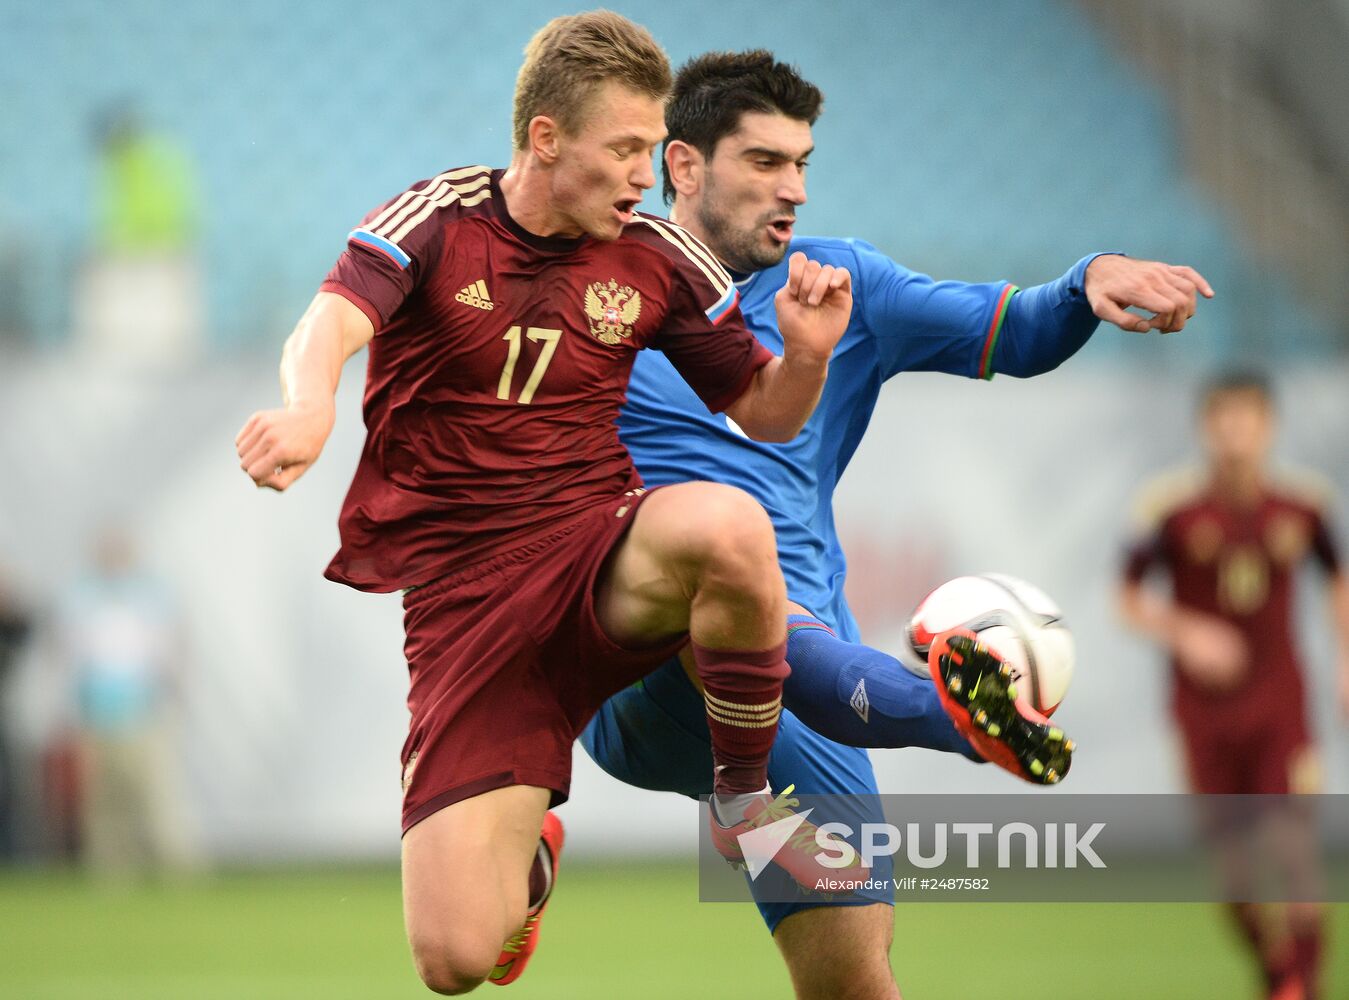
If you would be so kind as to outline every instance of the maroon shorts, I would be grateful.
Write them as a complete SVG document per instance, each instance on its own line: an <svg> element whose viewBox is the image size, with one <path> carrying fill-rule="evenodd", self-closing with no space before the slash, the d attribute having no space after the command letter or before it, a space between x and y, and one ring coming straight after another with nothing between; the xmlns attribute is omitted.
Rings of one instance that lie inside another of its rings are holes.
<svg viewBox="0 0 1349 1000"><path fill-rule="evenodd" d="M1191 789L1208 794L1283 794L1318 790L1317 763L1303 718L1271 715L1265 724L1255 728L1245 725L1221 725L1210 719L1205 724L1183 723L1180 727Z"/></svg>
<svg viewBox="0 0 1349 1000"><path fill-rule="evenodd" d="M410 732L402 752L404 797L403 832L446 805L510 784L539 786L551 789L553 806L568 798L573 742L605 699L649 673L684 645L684 637L639 651L622 648L607 638L595 616L595 596L600 569L631 523L646 493L633 491L598 505L561 529L412 591L405 596L405 650L410 672Z"/></svg>

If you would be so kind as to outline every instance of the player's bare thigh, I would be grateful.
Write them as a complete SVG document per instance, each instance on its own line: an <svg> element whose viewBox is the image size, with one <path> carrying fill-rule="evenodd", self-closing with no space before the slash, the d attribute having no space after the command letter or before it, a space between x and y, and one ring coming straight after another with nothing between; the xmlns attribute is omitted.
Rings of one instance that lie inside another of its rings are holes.
<svg viewBox="0 0 1349 1000"><path fill-rule="evenodd" d="M902 1000L889 963L889 952L893 936L893 908L886 904L877 903L863 906L826 906L797 911L784 918L774 931L774 939L789 970L797 1000Z"/></svg>
<svg viewBox="0 0 1349 1000"><path fill-rule="evenodd" d="M403 894L406 929L417 968L425 984L440 992L461 992L489 975L505 940L523 924L528 906L528 873L536 853L543 820L551 794L548 789L529 786L506 786L457 802L424 819L406 832L402 844Z"/></svg>
<svg viewBox="0 0 1349 1000"><path fill-rule="evenodd" d="M600 576L596 605L600 625L615 642L634 647L651 644L688 631L695 642L715 648L765 649L782 641L785 629L785 588L776 559L776 545L770 520L756 500L737 488L704 481L667 486L653 492L637 510L635 522L611 555Z"/></svg>

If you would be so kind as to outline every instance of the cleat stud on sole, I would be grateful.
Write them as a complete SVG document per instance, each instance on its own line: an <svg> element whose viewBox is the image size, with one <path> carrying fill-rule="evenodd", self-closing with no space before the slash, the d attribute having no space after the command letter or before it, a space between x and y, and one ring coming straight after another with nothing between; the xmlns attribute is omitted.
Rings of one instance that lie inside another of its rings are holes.
<svg viewBox="0 0 1349 1000"><path fill-rule="evenodd" d="M948 682L948 689L950 692L958 694L963 689L963 684L959 676L952 676Z"/></svg>
<svg viewBox="0 0 1349 1000"><path fill-rule="evenodd" d="M1048 738L1055 741L1063 740L1064 734L1062 730L1056 727L1051 727L1048 732Z"/></svg>
<svg viewBox="0 0 1349 1000"><path fill-rule="evenodd" d="M987 728L989 723L989 717L987 712L982 709L978 709L973 717L974 723L982 728Z"/></svg>
<svg viewBox="0 0 1349 1000"><path fill-rule="evenodd" d="M1008 698L1015 700L1017 697L1017 689L1014 684L1008 686L1007 690L1007 694Z"/></svg>
<svg viewBox="0 0 1349 1000"><path fill-rule="evenodd" d="M1064 751L1071 754L1075 749L1075 741L1068 739L1064 742L1063 747Z"/></svg>
<svg viewBox="0 0 1349 1000"><path fill-rule="evenodd" d="M1003 680L1010 680L1012 676L1012 669L1009 663L1004 662L1000 665L998 673Z"/></svg>
<svg viewBox="0 0 1349 1000"><path fill-rule="evenodd" d="M1001 726L996 723L991 723L986 730L989 736L996 738L1000 735L1002 731Z"/></svg>
<svg viewBox="0 0 1349 1000"><path fill-rule="evenodd" d="M1045 769L1044 763L1038 760L1032 760L1029 764L1029 769L1034 776L1039 777L1044 773Z"/></svg>
<svg viewBox="0 0 1349 1000"><path fill-rule="evenodd" d="M1055 784L1059 782L1060 776L1056 770L1051 767L1045 772L1045 781L1050 784Z"/></svg>

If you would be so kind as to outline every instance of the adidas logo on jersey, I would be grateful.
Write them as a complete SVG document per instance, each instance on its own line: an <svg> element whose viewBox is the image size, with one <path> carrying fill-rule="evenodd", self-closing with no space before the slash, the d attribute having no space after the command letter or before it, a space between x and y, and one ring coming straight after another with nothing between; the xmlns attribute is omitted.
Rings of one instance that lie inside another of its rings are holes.
<svg viewBox="0 0 1349 1000"><path fill-rule="evenodd" d="M491 299L484 281L480 279L459 291L455 297L456 301L484 310L494 310L494 304Z"/></svg>

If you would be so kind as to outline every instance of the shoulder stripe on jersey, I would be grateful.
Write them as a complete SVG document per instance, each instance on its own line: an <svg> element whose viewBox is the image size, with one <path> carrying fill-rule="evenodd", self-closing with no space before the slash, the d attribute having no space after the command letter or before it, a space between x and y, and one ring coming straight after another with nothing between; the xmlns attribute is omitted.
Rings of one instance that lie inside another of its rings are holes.
<svg viewBox="0 0 1349 1000"><path fill-rule="evenodd" d="M714 325L720 322L725 316L729 314L737 303L739 298L738 290L732 285L715 304L706 310L707 317Z"/></svg>
<svg viewBox="0 0 1349 1000"><path fill-rule="evenodd" d="M1131 513L1132 527L1136 535L1142 537L1155 531L1161 523L1178 510L1194 502L1205 490L1208 479L1205 469L1196 465L1186 465L1165 470L1154 476L1144 484L1135 497Z"/></svg>
<svg viewBox="0 0 1349 1000"><path fill-rule="evenodd" d="M386 207L382 213L367 224L366 228L372 231L380 231L394 214L400 212L410 200L426 194L439 187L442 182L459 179L490 171L490 168L483 166L472 166L447 171L433 177L421 187L405 191Z"/></svg>
<svg viewBox="0 0 1349 1000"><path fill-rule="evenodd" d="M676 224L667 221L662 224L674 233L682 240L692 253L704 260L720 279L729 284L734 283L729 273L708 247L703 244L689 232Z"/></svg>
<svg viewBox="0 0 1349 1000"><path fill-rule="evenodd" d="M404 208L381 227L381 231L395 242L399 242L413 229L432 214L438 208L446 207L458 199L464 189L476 190L491 179L483 176L481 183L471 182L464 184L457 184L447 179L440 182L434 190L424 192L417 198L410 200Z"/></svg>
<svg viewBox="0 0 1349 1000"><path fill-rule="evenodd" d="M990 381L995 374L992 368L992 357L1004 323L1008 306L1012 296L1020 290L1018 286L1009 284L1004 289L998 301L986 338L980 362L978 377Z"/></svg>
<svg viewBox="0 0 1349 1000"><path fill-rule="evenodd" d="M448 172L435 176L426 182L421 188L405 191L391 202L381 213L369 222L366 228L372 231L383 226L394 214L398 212L411 200L418 195L436 188L446 179Z"/></svg>
<svg viewBox="0 0 1349 1000"><path fill-rule="evenodd" d="M445 182L445 189L419 203L412 202L402 217L397 217L385 226L385 230L397 225L397 229L389 236L394 243L400 242L413 230L419 226L439 208L446 207L457 200L465 207L471 207L490 197L490 176L485 175L477 180L461 183Z"/></svg>
<svg viewBox="0 0 1349 1000"><path fill-rule="evenodd" d="M731 281L730 275L708 247L703 244L682 227L667 220L654 220L656 224L672 232L681 239L691 252L705 262L719 275L723 276L727 283Z"/></svg>
<svg viewBox="0 0 1349 1000"><path fill-rule="evenodd" d="M354 241L381 253L398 265L400 269L406 269L412 260L404 251L395 244L384 238L366 229L361 228L352 231L347 238L349 242Z"/></svg>
<svg viewBox="0 0 1349 1000"><path fill-rule="evenodd" d="M436 209L453 203L461 189L476 190L490 183L489 167L469 167L447 172L438 176L419 189L406 193L364 228L397 243ZM455 184L456 180L478 174L478 180ZM410 225L406 222L410 217L415 220Z"/></svg>
<svg viewBox="0 0 1349 1000"><path fill-rule="evenodd" d="M679 250L702 271L717 292L724 295L726 288L732 285L729 276L719 265L715 265L715 270L707 265L698 255L694 254L686 243L652 219L638 215L637 219L646 224Z"/></svg>
<svg viewBox="0 0 1349 1000"><path fill-rule="evenodd" d="M1272 488L1298 502L1315 510L1323 512L1331 506L1335 493L1332 481L1320 473L1296 467L1278 466L1267 477Z"/></svg>

